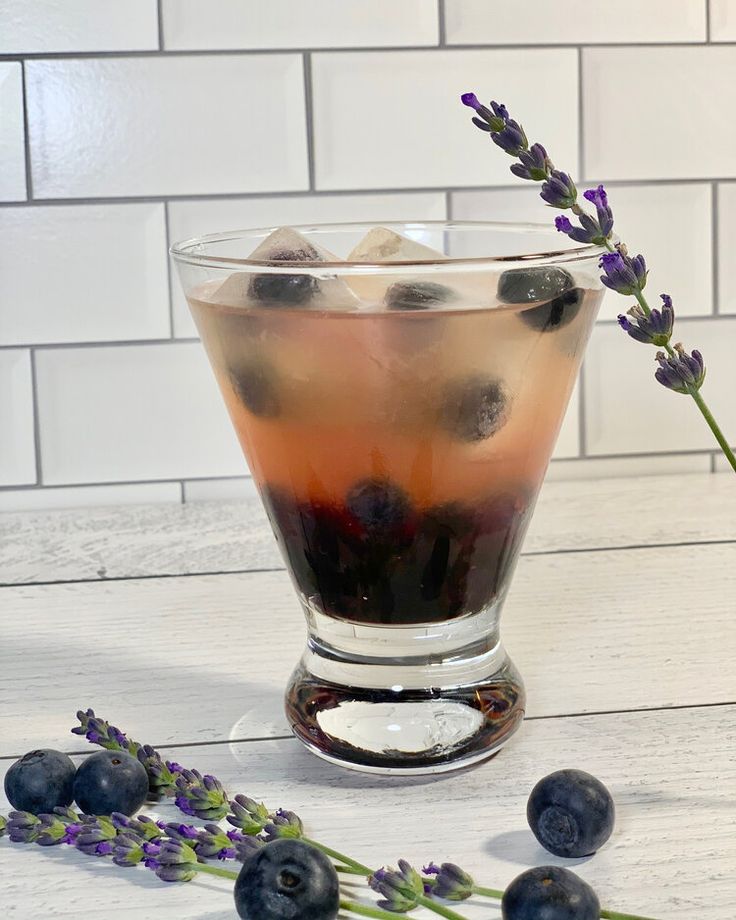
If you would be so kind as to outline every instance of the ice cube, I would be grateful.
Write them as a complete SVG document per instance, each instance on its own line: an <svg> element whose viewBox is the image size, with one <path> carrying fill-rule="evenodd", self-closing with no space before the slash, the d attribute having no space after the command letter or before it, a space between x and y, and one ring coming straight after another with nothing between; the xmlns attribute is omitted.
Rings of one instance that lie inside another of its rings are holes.
<svg viewBox="0 0 736 920"><path fill-rule="evenodd" d="M440 252L383 227L374 227L366 235L353 249L348 256L348 261L365 262L410 261L430 261L443 260L447 257Z"/></svg>
<svg viewBox="0 0 736 920"><path fill-rule="evenodd" d="M356 309L358 300L345 282L336 276L321 276L296 270L292 273L236 272L230 275L218 288L212 298L213 302L233 306L303 307L311 309L344 310ZM262 241L248 258L259 261L319 263L340 261L334 254L312 242L291 228L278 228Z"/></svg>

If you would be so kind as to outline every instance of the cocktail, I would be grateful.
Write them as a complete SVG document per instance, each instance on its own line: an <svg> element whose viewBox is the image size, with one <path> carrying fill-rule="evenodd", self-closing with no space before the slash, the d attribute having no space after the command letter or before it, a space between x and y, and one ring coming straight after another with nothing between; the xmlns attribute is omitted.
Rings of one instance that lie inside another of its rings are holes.
<svg viewBox="0 0 736 920"><path fill-rule="evenodd" d="M426 224L332 225L217 234L172 247L195 321L306 616L308 644L286 691L286 713L297 736L316 754L347 766L380 772L432 772L463 766L495 753L519 725L525 706L523 683L500 642L499 615L602 295L595 268L600 252L595 246L548 252L560 243L554 232L534 225L431 223Z"/></svg>

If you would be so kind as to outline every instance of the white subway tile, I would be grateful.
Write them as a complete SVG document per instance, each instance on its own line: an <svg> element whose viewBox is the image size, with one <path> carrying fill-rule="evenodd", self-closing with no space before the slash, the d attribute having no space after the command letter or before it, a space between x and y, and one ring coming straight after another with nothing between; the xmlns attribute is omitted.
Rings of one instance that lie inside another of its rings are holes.
<svg viewBox="0 0 736 920"><path fill-rule="evenodd" d="M727 183L719 185L718 196L718 232L719 244L718 261L719 283L719 309L721 313L736 313L736 262L733 257L734 245L736 238L736 183Z"/></svg>
<svg viewBox="0 0 736 920"><path fill-rule="evenodd" d="M361 221L379 223L394 220L426 220L445 219L446 213L444 193L408 193L254 198L248 199L220 199L170 202L169 207L170 232L172 241L181 240L203 234L238 228L280 226L321 222L338 222ZM174 329L177 337L193 337L197 333L178 280L174 276Z"/></svg>
<svg viewBox="0 0 736 920"><path fill-rule="evenodd" d="M594 329L585 364L587 446L589 455L668 451L685 451L717 448L716 442L692 400L668 390L654 380L655 349L635 342L613 325L604 325ZM707 378L702 393L726 434L736 439L736 403L733 399L733 354L736 347L736 322L725 318L682 321L676 326L676 336L690 352L695 347L705 356Z"/></svg>
<svg viewBox="0 0 736 920"><path fill-rule="evenodd" d="M715 459L715 472L727 472L732 476L734 475L734 471L730 463L722 453L719 453ZM736 439L734 439L734 446L736 450Z"/></svg>
<svg viewBox="0 0 736 920"><path fill-rule="evenodd" d="M553 458L566 458L577 457L580 451L579 430L579 395L577 384L572 393L565 417L563 421L553 454Z"/></svg>
<svg viewBox="0 0 736 920"><path fill-rule="evenodd" d="M169 337L168 281L164 208L160 203L85 205L3 208L0 212L0 344L73 342L159 338Z"/></svg>
<svg viewBox="0 0 736 920"><path fill-rule="evenodd" d="M92 486L41 488L0 491L0 512L20 511L53 510L67 508L93 507L107 505L129 505L159 503L179 503L181 499L181 487L179 482L152 483Z"/></svg>
<svg viewBox="0 0 736 920"><path fill-rule="evenodd" d="M529 125L529 113L534 112L534 137L549 145L572 172L577 172L577 53L572 49L519 51L514 50L416 51L315 54L312 59L316 141L315 146L317 187L323 189L425 187L450 185L513 184L508 158L470 124L471 111L461 105L458 94L471 89L483 95L493 94ZM546 98L554 98L555 105L540 104L539 86L544 85Z"/></svg>
<svg viewBox="0 0 736 920"><path fill-rule="evenodd" d="M156 0L127 0L123 3L102 3L98 0L0 0L0 54L137 50L158 49L158 21Z"/></svg>
<svg viewBox="0 0 736 920"><path fill-rule="evenodd" d="M209 0L208 4L197 0L163 0L164 39L166 49L213 49L315 48L414 45L436 45L438 40L438 19L437 0L372 0L369 13L364 0L271 0L267 3L247 2L240 0Z"/></svg>
<svg viewBox="0 0 736 920"><path fill-rule="evenodd" d="M709 454L696 454L656 455L642 457L586 458L571 460L553 460L545 478L550 481L563 481L611 478L627 478L639 476L668 475L710 472L711 459Z"/></svg>
<svg viewBox="0 0 736 920"><path fill-rule="evenodd" d="M22 65L18 62L0 62L0 201L17 201L27 198L25 164Z"/></svg>
<svg viewBox="0 0 736 920"><path fill-rule="evenodd" d="M736 120L732 116L736 103L736 47L707 45L701 47L592 48L583 51L584 132L586 175L617 179L736 177ZM712 126L713 130L704 134L704 125Z"/></svg>
<svg viewBox="0 0 736 920"><path fill-rule="evenodd" d="M717 42L736 41L736 0L710 0L710 16L711 40Z"/></svg>
<svg viewBox="0 0 736 920"><path fill-rule="evenodd" d="M659 303L658 294L668 291L674 299L679 316L694 316L710 314L713 303L712 275L711 188L707 183L681 185L608 186L609 199L616 218L616 230L635 252L644 253L650 270L647 292L651 292L652 305ZM537 188L525 186L518 189L508 189L454 192L452 196L452 214L455 219L551 222L557 212L546 207L539 197ZM599 319L613 319L628 308L628 302L613 292L606 292Z"/></svg>
<svg viewBox="0 0 736 920"><path fill-rule="evenodd" d="M69 348L37 351L37 376L44 483L48 485L238 475L247 469L203 350L199 344L178 343L143 346Z"/></svg>
<svg viewBox="0 0 736 920"><path fill-rule="evenodd" d="M257 490L251 477L240 477L231 479L214 479L186 481L184 485L185 502L220 500L238 500L257 495Z"/></svg>
<svg viewBox="0 0 736 920"><path fill-rule="evenodd" d="M36 482L31 362L29 350L0 350L0 486L29 484Z"/></svg>
<svg viewBox="0 0 736 920"><path fill-rule="evenodd" d="M299 55L228 55L68 60L35 60L27 62L27 88L34 194L38 197L74 197L197 194L302 189L308 185L302 61Z"/></svg>
<svg viewBox="0 0 736 920"><path fill-rule="evenodd" d="M706 36L704 0L619 0L615 3L592 3L588 0L526 0L523 6L503 0L446 0L446 27L448 44L556 44L625 42L630 43L690 41L703 41Z"/></svg>

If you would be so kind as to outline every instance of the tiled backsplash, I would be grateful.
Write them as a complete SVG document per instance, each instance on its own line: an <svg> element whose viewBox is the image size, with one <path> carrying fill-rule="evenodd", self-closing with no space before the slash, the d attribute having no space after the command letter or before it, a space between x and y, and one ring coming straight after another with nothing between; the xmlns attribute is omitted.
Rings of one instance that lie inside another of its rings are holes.
<svg viewBox="0 0 736 920"><path fill-rule="evenodd" d="M172 240L226 228L333 220L549 218L534 190L508 173L508 161L471 128L457 95L468 88L504 100L563 165L588 184L607 181L621 231L649 259L651 289L670 291L680 314L680 336L707 354L709 397L728 431L736 433L736 409L730 372L736 337L736 264L730 248L736 230L736 0L620 0L615 5L587 0L526 0L372 0L130 0L116 5L87 0L0 0L0 510L103 502L180 501L243 493L244 464L165 251ZM622 300L608 294L559 441L550 476L568 477L725 469L692 405L652 382L652 354L624 337L614 322Z"/></svg>

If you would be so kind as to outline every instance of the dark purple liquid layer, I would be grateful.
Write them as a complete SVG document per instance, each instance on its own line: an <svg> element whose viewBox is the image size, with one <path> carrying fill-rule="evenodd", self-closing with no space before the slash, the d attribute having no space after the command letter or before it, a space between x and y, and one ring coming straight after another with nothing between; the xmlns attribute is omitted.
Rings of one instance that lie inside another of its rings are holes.
<svg viewBox="0 0 736 920"><path fill-rule="evenodd" d="M263 491L264 504L279 542L301 592L328 616L364 623L403 625L443 621L474 613L489 605L503 589L519 550L531 511L529 494L500 494L472 507L455 503L424 509L415 509L401 489L384 480L368 480L355 484L341 505L298 502L284 491L266 487Z"/></svg>

